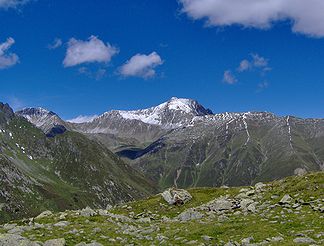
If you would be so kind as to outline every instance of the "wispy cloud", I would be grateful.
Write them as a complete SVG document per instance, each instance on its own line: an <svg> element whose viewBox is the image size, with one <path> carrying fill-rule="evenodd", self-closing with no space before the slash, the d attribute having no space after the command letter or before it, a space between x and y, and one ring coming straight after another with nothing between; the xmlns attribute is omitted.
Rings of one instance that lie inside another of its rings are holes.
<svg viewBox="0 0 324 246"><path fill-rule="evenodd" d="M148 55L142 54L137 54L132 57L123 65L119 68L119 72L122 76L127 77L140 77L146 79L154 77L156 74L155 68L163 64L163 62L161 58L156 52L152 52L152 53Z"/></svg>
<svg viewBox="0 0 324 246"><path fill-rule="evenodd" d="M91 36L88 40L85 41L72 38L69 40L65 58L63 62L64 67L70 67L86 63L95 63L93 62L102 63L107 63L111 61L112 57L118 53L119 49L107 43L106 44L95 36Z"/></svg>
<svg viewBox="0 0 324 246"><path fill-rule="evenodd" d="M7 9L12 8L16 8L25 4L31 1L29 0L0 0L0 8Z"/></svg>
<svg viewBox="0 0 324 246"><path fill-rule="evenodd" d="M8 38L5 42L1 43L0 44L0 69L5 69L11 67L15 65L19 62L19 56L14 53L7 52L10 48L15 42L16 41L12 38Z"/></svg>
<svg viewBox="0 0 324 246"><path fill-rule="evenodd" d="M292 31L294 32L316 37L324 37L324 0L179 0L180 4L182 4L182 11L195 20L202 19L206 19L206 25L211 26L222 26L239 25L246 27L265 29L271 28L273 23L286 20L289 20L292 25Z"/></svg>
<svg viewBox="0 0 324 246"><path fill-rule="evenodd" d="M238 66L237 71L242 72L249 70L252 68L252 64L247 60L245 59L241 61L239 67Z"/></svg>
<svg viewBox="0 0 324 246"><path fill-rule="evenodd" d="M93 115L87 116L81 115L77 117L66 121L73 123L81 123L90 122L94 120L94 119L98 117L98 115Z"/></svg>
<svg viewBox="0 0 324 246"><path fill-rule="evenodd" d="M266 81L264 81L258 84L257 92L260 92L268 88L269 87L269 83Z"/></svg>
<svg viewBox="0 0 324 246"><path fill-rule="evenodd" d="M227 83L228 84L234 84L238 81L235 76L230 70L226 70L224 73L223 78L223 82Z"/></svg>
<svg viewBox="0 0 324 246"><path fill-rule="evenodd" d="M233 72L229 69L224 72L223 78L223 82L227 83L228 84L233 84L237 83L239 79L238 79L241 74L249 72L250 73L255 73L259 76L263 78L272 68L269 65L269 59L266 58L256 53L252 53L249 58L245 59L241 61L236 69L235 68L236 72ZM267 88L269 84L265 81L266 82L259 83L258 86L258 90L263 90Z"/></svg>
<svg viewBox="0 0 324 246"><path fill-rule="evenodd" d="M107 72L108 71L104 68L100 68L94 71L91 69L87 67L80 67L78 70L79 73L88 76L88 77L96 80L100 80L106 76Z"/></svg>
<svg viewBox="0 0 324 246"><path fill-rule="evenodd" d="M15 96L10 96L7 98L8 102L8 103L13 110L16 111L22 109L26 106L25 102L19 98Z"/></svg>
<svg viewBox="0 0 324 246"><path fill-rule="evenodd" d="M62 46L63 43L61 39L59 38L55 38L52 43L47 46L49 48L47 49L53 50L58 48Z"/></svg>
<svg viewBox="0 0 324 246"><path fill-rule="evenodd" d="M256 53L252 53L249 59L243 59L240 63L237 69L237 71L241 73L244 72L248 71L252 71L253 69L262 71L263 72L267 72L271 70L271 68L269 65L269 59L267 59L263 57Z"/></svg>

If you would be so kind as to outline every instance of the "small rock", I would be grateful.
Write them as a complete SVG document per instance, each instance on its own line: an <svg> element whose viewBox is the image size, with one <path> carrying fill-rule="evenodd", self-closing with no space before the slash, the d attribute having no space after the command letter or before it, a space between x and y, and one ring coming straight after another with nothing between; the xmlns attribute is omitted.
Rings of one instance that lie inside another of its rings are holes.
<svg viewBox="0 0 324 246"><path fill-rule="evenodd" d="M94 228L92 231L95 233L97 233L101 232L101 228Z"/></svg>
<svg viewBox="0 0 324 246"><path fill-rule="evenodd" d="M36 217L35 218L35 219L39 219L47 217L52 215L53 213L52 212L47 210L48 211L45 211L40 214Z"/></svg>
<svg viewBox="0 0 324 246"><path fill-rule="evenodd" d="M213 239L212 237L205 235L201 236L202 239L206 241L209 241Z"/></svg>
<svg viewBox="0 0 324 246"><path fill-rule="evenodd" d="M231 210L232 208L232 202L225 197L221 197L212 201L207 204L208 209L212 211L220 211Z"/></svg>
<svg viewBox="0 0 324 246"><path fill-rule="evenodd" d="M312 238L306 237L298 237L294 239L293 242L297 244L308 244L315 243L315 242Z"/></svg>
<svg viewBox="0 0 324 246"><path fill-rule="evenodd" d="M277 199L280 197L277 195L271 195L271 199L274 199L272 200Z"/></svg>
<svg viewBox="0 0 324 246"><path fill-rule="evenodd" d="M177 219L181 221L186 221L200 219L203 217L203 214L192 209L188 209L177 216Z"/></svg>
<svg viewBox="0 0 324 246"><path fill-rule="evenodd" d="M280 236L276 237L273 237L269 240L272 242L279 242L284 240L284 238Z"/></svg>
<svg viewBox="0 0 324 246"><path fill-rule="evenodd" d="M280 205L288 204L292 202L292 200L293 200L291 196L287 194L285 194L279 202Z"/></svg>
<svg viewBox="0 0 324 246"><path fill-rule="evenodd" d="M248 211L254 213L256 212L256 204L258 203L254 203L250 204L247 208Z"/></svg>
<svg viewBox="0 0 324 246"><path fill-rule="evenodd" d="M257 183L256 183L254 187L255 187L256 191L261 192L259 191L263 191L263 190L267 185L261 182Z"/></svg>
<svg viewBox="0 0 324 246"><path fill-rule="evenodd" d="M59 227L64 227L69 225L70 223L67 221L61 221L57 223L52 226Z"/></svg>
<svg viewBox="0 0 324 246"><path fill-rule="evenodd" d="M85 207L87 208L81 210L80 213L81 216L88 217L95 216L96 214L96 212L92 209L88 207Z"/></svg>
<svg viewBox="0 0 324 246"><path fill-rule="evenodd" d="M241 240L241 244L244 246L244 245L248 245L255 239L252 237L247 237L249 238L245 238Z"/></svg>
<svg viewBox="0 0 324 246"><path fill-rule="evenodd" d="M43 246L65 246L66 244L66 242L64 238L59 238L61 239L54 239L46 241Z"/></svg>

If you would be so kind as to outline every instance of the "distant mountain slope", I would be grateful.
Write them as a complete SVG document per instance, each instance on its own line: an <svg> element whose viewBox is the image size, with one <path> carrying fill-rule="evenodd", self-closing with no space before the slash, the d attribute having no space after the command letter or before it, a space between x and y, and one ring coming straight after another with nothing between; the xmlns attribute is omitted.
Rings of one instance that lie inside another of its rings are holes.
<svg viewBox="0 0 324 246"><path fill-rule="evenodd" d="M46 137L44 133L23 118L14 114L8 105L0 103L0 205L0 220L36 214L45 209L60 210L84 207L88 205L98 207L103 207L107 205L144 197L155 192L155 188L140 174L122 161L115 155L103 146L79 133L67 131L63 134L58 135L53 138Z"/></svg>
<svg viewBox="0 0 324 246"><path fill-rule="evenodd" d="M71 129L80 132L110 148L126 161L151 178L162 188L174 185L184 187L234 185L248 185L259 180L271 180L302 172L321 170L324 168L324 119L302 119L290 116L280 117L270 113L262 112L230 113L214 114L194 100L177 98L171 98L170 100L155 107L147 109L131 111L111 111L103 114L90 122L70 125Z"/></svg>
<svg viewBox="0 0 324 246"><path fill-rule="evenodd" d="M220 114L205 118L193 126L177 129L165 135L144 149L130 150L124 150L118 153L119 155L132 160L133 165L154 179L162 187L168 187L175 184L180 187L215 186L228 185L232 186L243 185L249 185L258 181L269 181L302 172L324 170L324 120L308 119L302 119L291 117L280 117L267 113L243 113L241 114Z"/></svg>

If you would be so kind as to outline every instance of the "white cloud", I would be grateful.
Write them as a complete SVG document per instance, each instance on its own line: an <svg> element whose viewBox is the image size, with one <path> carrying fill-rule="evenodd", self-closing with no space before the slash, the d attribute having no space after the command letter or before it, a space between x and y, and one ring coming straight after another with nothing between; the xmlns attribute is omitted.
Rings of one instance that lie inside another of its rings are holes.
<svg viewBox="0 0 324 246"><path fill-rule="evenodd" d="M245 59L241 61L239 67L236 69L240 72L243 72L251 69L252 65L248 60Z"/></svg>
<svg viewBox="0 0 324 246"><path fill-rule="evenodd" d="M151 54L147 55L141 54L137 54L129 59L124 65L120 67L119 71L122 76L129 77L134 76L134 77L151 78L155 76L156 72L154 69L156 67L163 64L163 62L161 58L156 52L152 52Z"/></svg>
<svg viewBox="0 0 324 246"><path fill-rule="evenodd" d="M274 22L281 21L290 20L292 25L292 31L295 32L317 37L324 37L324 0L178 0L183 6L182 11L195 20L200 19L206 19L206 24L210 26L219 26L240 25L244 27L249 27L263 29L270 28Z"/></svg>
<svg viewBox="0 0 324 246"><path fill-rule="evenodd" d="M11 8L15 8L19 6L23 5L30 1L31 0L0 0L0 8L8 9Z"/></svg>
<svg viewBox="0 0 324 246"><path fill-rule="evenodd" d="M106 63L110 62L111 58L119 52L118 48L113 46L108 43L106 44L95 36L91 36L87 41L77 40L72 37L68 43L68 47L65 58L63 62L64 67L70 67L85 63L91 63L95 62L102 63Z"/></svg>
<svg viewBox="0 0 324 246"><path fill-rule="evenodd" d="M230 70L226 70L224 73L223 78L223 82L224 82L228 84L235 84L237 81L236 77L234 75Z"/></svg>
<svg viewBox="0 0 324 246"><path fill-rule="evenodd" d="M90 122L96 118L98 117L98 115L94 115L86 116L81 115L73 119L67 120L68 122L75 123L81 123Z"/></svg>
<svg viewBox="0 0 324 246"><path fill-rule="evenodd" d="M253 64L256 68L257 67L261 68L268 67L268 60L263 57L259 56L261 55L255 54L251 54L251 55L253 59Z"/></svg>
<svg viewBox="0 0 324 246"><path fill-rule="evenodd" d="M0 43L0 69L4 69L13 66L19 62L19 57L14 53L12 53L8 52L8 50L15 42L16 41L12 38L8 38L4 43Z"/></svg>
<svg viewBox="0 0 324 246"><path fill-rule="evenodd" d="M48 45L48 49L52 50L55 49L56 49L62 46L63 43L61 39L57 38L56 37L52 43Z"/></svg>
<svg viewBox="0 0 324 246"><path fill-rule="evenodd" d="M269 66L269 60L259 55L260 54L253 53L252 55L251 53L251 58L250 60L246 59L242 60L239 65L237 69L238 72L244 72L249 71L253 69L261 70L262 73L264 73L271 70L271 69Z"/></svg>
<svg viewBox="0 0 324 246"><path fill-rule="evenodd" d="M9 104L11 108L15 111L19 110L25 107L26 106L25 102L21 100L21 99L15 96L9 96L8 99L7 98Z"/></svg>

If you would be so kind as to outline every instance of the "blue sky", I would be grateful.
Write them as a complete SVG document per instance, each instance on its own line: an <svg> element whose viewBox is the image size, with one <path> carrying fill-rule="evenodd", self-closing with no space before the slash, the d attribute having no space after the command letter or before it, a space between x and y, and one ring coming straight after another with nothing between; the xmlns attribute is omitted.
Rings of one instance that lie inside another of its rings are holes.
<svg viewBox="0 0 324 246"><path fill-rule="evenodd" d="M291 7L287 5L269 6L268 0L264 0L265 6L260 7L260 16L247 10L253 9L254 0L250 0L251 6L247 5L246 16L237 16L236 11L240 6L223 4L225 0L214 0L214 6L206 6L211 1L183 0L80 0L37 0L33 1L3 0L0 3L0 44L7 44L6 49L0 47L0 101L8 102L16 109L29 106L41 106L54 111L64 118L69 119L81 115L98 114L111 109L133 109L144 108L159 104L175 96L195 99L215 112L260 111L267 111L282 115L324 118L324 17L315 18L305 15L304 6ZM318 10L324 10L324 5L317 0L310 0L307 11L316 16ZM244 59L246 66L240 70L239 66Z"/></svg>

